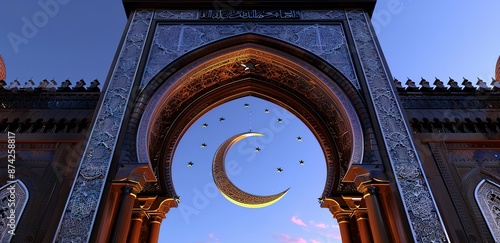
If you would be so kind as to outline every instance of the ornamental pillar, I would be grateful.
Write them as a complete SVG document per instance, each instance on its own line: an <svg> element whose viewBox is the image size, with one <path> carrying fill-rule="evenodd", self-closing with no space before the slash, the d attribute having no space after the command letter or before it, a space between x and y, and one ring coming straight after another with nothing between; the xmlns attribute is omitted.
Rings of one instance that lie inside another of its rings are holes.
<svg viewBox="0 0 500 243"><path fill-rule="evenodd" d="M353 214L356 220L359 233L360 237L362 243L371 243L373 242L370 230L368 215L365 210L356 210Z"/></svg>
<svg viewBox="0 0 500 243"><path fill-rule="evenodd" d="M148 243L156 243L158 242L161 225L162 220L166 217L165 216L164 214L158 214L150 217L149 228Z"/></svg>
<svg viewBox="0 0 500 243"><path fill-rule="evenodd" d="M332 214L334 218L336 218L339 226L341 237L343 243L353 243L353 240L350 223L351 223L350 217L352 212L342 198L332 199L334 198L320 198L321 208L328 208Z"/></svg>
<svg viewBox="0 0 500 243"><path fill-rule="evenodd" d="M132 217L132 221L128 238L128 243L134 243L139 242L142 227L143 223L147 218L146 214L142 211L134 211Z"/></svg>
<svg viewBox="0 0 500 243"><path fill-rule="evenodd" d="M136 187L129 185L127 185L122 188L122 203L121 201L120 209L118 213L113 235L112 242L126 242L128 235L130 227L132 216L132 211L135 201L137 197L136 193L138 191Z"/></svg>
<svg viewBox="0 0 500 243"><path fill-rule="evenodd" d="M352 237L350 223L350 218L348 214L337 214L335 217L337 220L339 227L341 235L342 243L352 243Z"/></svg>
<svg viewBox="0 0 500 243"><path fill-rule="evenodd" d="M172 207L177 207L179 200L166 195L149 195L139 194L135 202L133 210L134 213L132 219L132 223L130 227L130 232L128 236L128 243L132 243L139 242L142 238L147 240L144 242L153 243L159 242L158 241L162 220L167 217L166 215Z"/></svg>
<svg viewBox="0 0 500 243"><path fill-rule="evenodd" d="M363 195L368 213L369 223L374 242L377 243L384 243L389 242L384 221L383 216L380 209L378 188L372 185L364 186L362 191L364 195Z"/></svg>

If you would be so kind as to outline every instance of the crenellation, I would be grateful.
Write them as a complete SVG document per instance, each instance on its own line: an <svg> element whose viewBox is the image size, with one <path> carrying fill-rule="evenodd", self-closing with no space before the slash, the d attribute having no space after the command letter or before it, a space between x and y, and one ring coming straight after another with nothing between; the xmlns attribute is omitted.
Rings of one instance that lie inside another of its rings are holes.
<svg viewBox="0 0 500 243"><path fill-rule="evenodd" d="M67 79L58 86L57 82L53 79L49 81L47 79L41 80L37 86L34 80L30 79L22 84L20 80L15 79L9 84L4 80L0 80L0 92L32 92L36 91L61 92L79 92L83 91L94 92L100 92L100 87L99 89L100 82L96 79L87 85L83 78L81 79L73 85L71 81Z"/></svg>
<svg viewBox="0 0 500 243"><path fill-rule="evenodd" d="M485 93L498 92L500 89L500 82L492 78L492 82L488 85L485 81L478 77L475 86L471 80L470 82L467 78L463 78L463 80L460 84L452 78L450 77L446 85L438 78L435 78L435 80L432 84L423 77L417 86L413 79L408 78L404 86L397 78L393 79L395 86L400 93L404 93L403 91L432 91L436 93L440 91L453 91L462 92L466 91L471 92L479 91L481 93Z"/></svg>

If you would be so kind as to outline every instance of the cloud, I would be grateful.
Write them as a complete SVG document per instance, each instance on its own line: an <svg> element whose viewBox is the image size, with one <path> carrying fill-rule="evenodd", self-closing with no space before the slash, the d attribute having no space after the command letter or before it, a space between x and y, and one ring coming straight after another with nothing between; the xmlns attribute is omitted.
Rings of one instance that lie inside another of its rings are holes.
<svg viewBox="0 0 500 243"><path fill-rule="evenodd" d="M216 237L214 233L209 233L208 236L209 238L215 240L217 242L219 242L219 239Z"/></svg>
<svg viewBox="0 0 500 243"><path fill-rule="evenodd" d="M286 234L281 234L281 243L307 243L307 241L303 238L293 238Z"/></svg>
<svg viewBox="0 0 500 243"><path fill-rule="evenodd" d="M319 234L326 237L331 238L337 239L341 239L341 237L340 233L335 233L320 231L318 231Z"/></svg>
<svg viewBox="0 0 500 243"><path fill-rule="evenodd" d="M305 227L307 227L307 226L301 219L297 218L296 218L294 215L291 219L292 222L298 225Z"/></svg>
<svg viewBox="0 0 500 243"><path fill-rule="evenodd" d="M311 238L310 243L320 243L320 242L314 239L312 239Z"/></svg>
<svg viewBox="0 0 500 243"><path fill-rule="evenodd" d="M314 226L315 227L325 229L328 227L330 226L324 223L315 223L314 221L310 221L310 224Z"/></svg>

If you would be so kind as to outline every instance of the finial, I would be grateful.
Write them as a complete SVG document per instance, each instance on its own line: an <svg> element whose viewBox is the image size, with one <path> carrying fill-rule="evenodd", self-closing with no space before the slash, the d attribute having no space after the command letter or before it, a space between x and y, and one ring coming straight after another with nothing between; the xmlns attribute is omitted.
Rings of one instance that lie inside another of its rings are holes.
<svg viewBox="0 0 500 243"><path fill-rule="evenodd" d="M408 87L408 89L415 89L417 88L415 84L415 82L414 82L409 78L407 78L406 84Z"/></svg>
<svg viewBox="0 0 500 243"><path fill-rule="evenodd" d="M393 78L393 82L395 83L396 87L396 88L401 89L403 89L402 84L397 78Z"/></svg>

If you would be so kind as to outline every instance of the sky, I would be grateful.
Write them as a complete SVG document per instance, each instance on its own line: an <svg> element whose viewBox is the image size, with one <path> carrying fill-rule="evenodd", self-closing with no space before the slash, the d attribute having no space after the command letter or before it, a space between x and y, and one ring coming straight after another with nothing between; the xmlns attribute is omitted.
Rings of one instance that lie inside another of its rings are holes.
<svg viewBox="0 0 500 243"><path fill-rule="evenodd" d="M340 242L338 227L328 210L320 208L316 199L321 195L326 177L324 158L314 137L302 122L280 107L254 97L244 97L219 106L196 121L181 140L174 156L173 167L173 178L177 194L181 196L180 208L171 210L163 222L159 242L201 243L216 242L224 243L243 242L284 243L288 242L311 243L323 243ZM450 77L460 81L464 76L473 82L478 77L489 82L494 75L495 64L500 53L500 33L497 26L500 1L473 0L451 1L379 0L373 14L372 21L392 75L402 81L408 77L418 82L422 76L431 82L436 77L446 81ZM60 0L57 8L53 8L48 12L37 0L26 3L10 0L0 2L0 52L6 64L8 84L17 78L22 84L32 77L36 84L45 79L54 79L60 84L64 79L92 81L97 78L103 83L106 79L126 23L126 16L120 1L82 1ZM226 163L232 167L228 172L230 179L240 188L250 193L260 195L274 194L290 187L289 193L274 205L259 209L242 208L227 201L215 188L210 169L215 149L230 136L250 130L263 133L264 137L244 139L233 146L227 155ZM25 24L40 15L42 11L49 17L29 32L22 29ZM23 43L12 44L8 38L14 34L23 35ZM276 173L276 167L282 167L283 173ZM297 141L296 136L302 136L302 142ZM299 165L299 160L304 160L304 166ZM205 148L200 148L202 143L208 144ZM255 147L259 147L261 151L255 153ZM221 116L225 118L224 122L218 121ZM277 123L277 118L282 118L282 123ZM193 167L186 166L191 160Z"/></svg>

